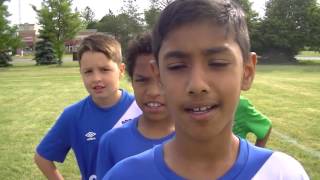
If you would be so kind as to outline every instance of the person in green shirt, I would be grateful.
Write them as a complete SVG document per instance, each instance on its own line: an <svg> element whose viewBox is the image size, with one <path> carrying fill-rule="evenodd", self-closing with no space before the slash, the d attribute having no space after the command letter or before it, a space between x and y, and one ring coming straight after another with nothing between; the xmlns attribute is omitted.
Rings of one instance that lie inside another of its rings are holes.
<svg viewBox="0 0 320 180"><path fill-rule="evenodd" d="M246 138L248 134L248 133L252 133L256 136L256 140L255 145L261 147L265 147L272 129L272 123L270 119L266 116L257 110L248 99L243 96L240 96L240 98L238 106L236 111L235 118L233 126L233 132L237 135L242 138Z"/></svg>

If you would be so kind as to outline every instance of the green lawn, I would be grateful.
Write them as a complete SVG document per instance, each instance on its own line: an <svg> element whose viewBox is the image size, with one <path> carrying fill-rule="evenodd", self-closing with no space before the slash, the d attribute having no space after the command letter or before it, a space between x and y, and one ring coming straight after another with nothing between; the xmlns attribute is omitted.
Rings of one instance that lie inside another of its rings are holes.
<svg viewBox="0 0 320 180"><path fill-rule="evenodd" d="M312 51L301 51L299 54L299 56L309 56L320 57L320 52Z"/></svg>
<svg viewBox="0 0 320 180"><path fill-rule="evenodd" d="M9 68L0 68L0 155L0 179L44 179L33 162L34 149L44 135L52 125L57 117L66 106L81 99L87 95L80 78L77 62L67 62L62 67L52 66L34 66L29 63L21 63ZM258 66L255 82L251 90L243 95L249 97L256 107L272 119L273 123L273 131L267 147L283 151L297 158L305 167L311 179L320 179L320 107L320 65L316 63L311 65L287 66L263 65ZM66 179L80 179L79 172L73 154L70 153L65 163L58 165ZM127 89L131 89L130 85L124 80L121 85Z"/></svg>

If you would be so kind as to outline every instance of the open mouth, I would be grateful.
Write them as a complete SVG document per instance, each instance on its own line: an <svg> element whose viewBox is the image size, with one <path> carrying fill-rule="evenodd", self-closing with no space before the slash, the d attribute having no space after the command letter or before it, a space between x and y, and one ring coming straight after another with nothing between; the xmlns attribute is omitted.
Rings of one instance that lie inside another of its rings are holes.
<svg viewBox="0 0 320 180"><path fill-rule="evenodd" d="M98 86L94 86L93 89L94 92L99 94L103 92L105 87L106 86L96 85Z"/></svg>
<svg viewBox="0 0 320 180"><path fill-rule="evenodd" d="M206 113L218 107L218 105L205 105L201 106L197 106L188 108L185 108L186 111L192 113L199 114Z"/></svg>
<svg viewBox="0 0 320 180"><path fill-rule="evenodd" d="M95 90L99 90L104 88L104 86L94 86L93 89Z"/></svg>
<svg viewBox="0 0 320 180"><path fill-rule="evenodd" d="M150 108L158 108L164 105L158 102L149 102L144 105Z"/></svg>

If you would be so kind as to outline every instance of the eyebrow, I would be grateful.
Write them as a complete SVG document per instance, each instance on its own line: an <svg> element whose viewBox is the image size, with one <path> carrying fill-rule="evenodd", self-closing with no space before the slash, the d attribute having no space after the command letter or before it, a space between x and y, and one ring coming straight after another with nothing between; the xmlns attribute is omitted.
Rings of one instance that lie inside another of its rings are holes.
<svg viewBox="0 0 320 180"><path fill-rule="evenodd" d="M182 51L177 50L175 51L171 51L166 54L165 53L164 59L175 58L182 59L190 57L191 56L187 53L182 52ZM229 50L228 47L220 46L222 47L216 47L210 48L203 50L202 54L203 53L206 56L208 56L221 53L225 52Z"/></svg>
<svg viewBox="0 0 320 180"><path fill-rule="evenodd" d="M186 53L182 52L178 50L174 51L171 51L165 54L164 59L176 58L181 59L189 57L189 56L191 56Z"/></svg>
<svg viewBox="0 0 320 180"><path fill-rule="evenodd" d="M221 46L222 47L217 47L205 49L203 52L204 55L208 56L221 53L225 52L229 50L227 47Z"/></svg>

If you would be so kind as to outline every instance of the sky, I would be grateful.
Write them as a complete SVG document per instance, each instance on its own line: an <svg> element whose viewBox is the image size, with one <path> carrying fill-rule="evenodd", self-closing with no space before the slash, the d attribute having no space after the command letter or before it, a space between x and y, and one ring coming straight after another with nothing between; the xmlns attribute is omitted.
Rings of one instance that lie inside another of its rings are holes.
<svg viewBox="0 0 320 180"><path fill-rule="evenodd" d="M33 24L37 24L37 17L31 6L34 5L40 9L42 0L13 0L8 0L11 2L6 2L7 7L8 5L8 10L11 15L8 20L12 23L10 24L28 23ZM73 0L72 8L74 9L77 8L81 12L87 5L94 11L95 15L95 19L100 19L107 13L109 8L115 13L119 12L122 5L122 0ZM264 5L267 0L250 0L253 4L253 9L257 11L261 16L264 12ZM138 6L141 12L145 9L147 9L149 5L149 0L136 0ZM19 7L19 1L21 2ZM20 8L20 13L18 12Z"/></svg>

